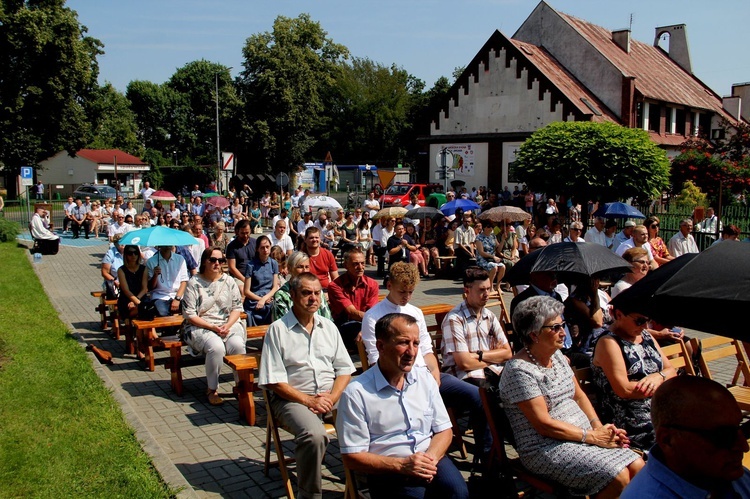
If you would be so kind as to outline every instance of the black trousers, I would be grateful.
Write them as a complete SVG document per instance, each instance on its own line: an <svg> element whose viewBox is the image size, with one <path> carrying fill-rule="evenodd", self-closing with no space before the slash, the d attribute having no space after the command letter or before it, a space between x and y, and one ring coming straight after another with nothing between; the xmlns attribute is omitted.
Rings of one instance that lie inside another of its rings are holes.
<svg viewBox="0 0 750 499"><path fill-rule="evenodd" d="M74 237L79 237L80 229L83 226L85 233L85 237L87 238L89 237L90 227L89 221L86 220L79 224L75 222L71 222L71 227Z"/></svg>

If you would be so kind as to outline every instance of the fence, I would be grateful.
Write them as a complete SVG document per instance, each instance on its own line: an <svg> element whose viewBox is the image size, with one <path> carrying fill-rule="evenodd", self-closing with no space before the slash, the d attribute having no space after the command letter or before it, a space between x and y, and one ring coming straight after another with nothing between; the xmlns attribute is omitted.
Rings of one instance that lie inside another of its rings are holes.
<svg viewBox="0 0 750 499"><path fill-rule="evenodd" d="M64 205L68 200L54 200L50 201L46 200L42 201L30 200L28 211L27 208L26 199L20 200L5 200L5 205L1 215L7 219L17 223L22 230L27 229L29 222L34 211L34 206L39 203L51 205L50 214L50 220L53 224L55 228L61 228L64 217ZM140 213L143 207L143 199L131 199L136 210Z"/></svg>

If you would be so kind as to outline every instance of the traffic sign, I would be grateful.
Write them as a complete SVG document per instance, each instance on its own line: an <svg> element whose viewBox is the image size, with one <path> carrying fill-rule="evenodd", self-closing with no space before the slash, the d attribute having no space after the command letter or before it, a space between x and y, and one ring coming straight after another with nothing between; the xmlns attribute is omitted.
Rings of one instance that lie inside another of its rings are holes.
<svg viewBox="0 0 750 499"><path fill-rule="evenodd" d="M33 185L33 167L27 166L22 166L20 169L21 175L20 173L21 183L22 186L29 186Z"/></svg>
<svg viewBox="0 0 750 499"><path fill-rule="evenodd" d="M234 154L230 152L222 152L222 170L227 171L232 171L234 167Z"/></svg>
<svg viewBox="0 0 750 499"><path fill-rule="evenodd" d="M454 161L454 156L452 152L445 148L440 150L436 156L436 165L441 168L452 168Z"/></svg>
<svg viewBox="0 0 750 499"><path fill-rule="evenodd" d="M289 182L289 178L287 174L282 172L278 174L277 175L275 181L277 186L282 187L286 186Z"/></svg>

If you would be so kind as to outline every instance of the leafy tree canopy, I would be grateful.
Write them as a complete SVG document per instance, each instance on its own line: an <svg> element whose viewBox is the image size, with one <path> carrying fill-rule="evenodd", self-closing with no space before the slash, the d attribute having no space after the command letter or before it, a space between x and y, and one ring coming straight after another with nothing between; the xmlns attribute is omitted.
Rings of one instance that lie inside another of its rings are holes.
<svg viewBox="0 0 750 499"><path fill-rule="evenodd" d="M313 22L308 14L302 14L295 19L279 16L274 22L272 31L253 35L248 38L243 49L244 67L240 80L243 96L246 102L244 131L248 148L245 152L257 169L264 170L271 167L289 171L303 162L325 122L324 96L331 89L340 70L339 62L348 57L348 49L330 40L318 22Z"/></svg>
<svg viewBox="0 0 750 499"><path fill-rule="evenodd" d="M86 148L101 149L119 149L139 157L143 155L143 148L138 141L138 132L135 115L130 108L130 103L125 96L114 88L112 84L108 83L96 90L95 97L88 106L88 112L91 122L91 138Z"/></svg>
<svg viewBox="0 0 750 499"><path fill-rule="evenodd" d="M515 166L518 178L533 190L553 194L557 193L575 196L585 205L586 200L611 201L633 197L640 199L658 196L669 183L669 162L665 152L650 140L647 132L610 123L574 122L556 122L536 131L521 147Z"/></svg>
<svg viewBox="0 0 750 499"><path fill-rule="evenodd" d="M64 0L27 1L0 0L0 120L0 161L12 169L25 164L34 165L63 149L73 153L86 145L90 127L86 113L86 103L96 97L98 69L96 57L103 53L101 41L85 35L87 28L78 22L77 13L64 6Z"/></svg>

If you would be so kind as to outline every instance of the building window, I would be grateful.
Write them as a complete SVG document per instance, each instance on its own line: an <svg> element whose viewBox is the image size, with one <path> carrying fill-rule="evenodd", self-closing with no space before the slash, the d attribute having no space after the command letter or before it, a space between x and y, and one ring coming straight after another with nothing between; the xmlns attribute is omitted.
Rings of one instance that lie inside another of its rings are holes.
<svg viewBox="0 0 750 499"><path fill-rule="evenodd" d="M666 133L673 134L677 134L677 124L676 119L677 113L677 109L672 107L667 107L666 118Z"/></svg>
<svg viewBox="0 0 750 499"><path fill-rule="evenodd" d="M711 133L711 113L700 113L699 122L698 120L699 128L699 135L705 138L709 138Z"/></svg>
<svg viewBox="0 0 750 499"><path fill-rule="evenodd" d="M653 103L648 103L648 130L660 133L660 128L661 106L657 104Z"/></svg>
<svg viewBox="0 0 750 499"><path fill-rule="evenodd" d="M685 109L681 108L675 110L676 114L675 123L676 129L675 133L681 135L686 135L686 123L687 115Z"/></svg>

